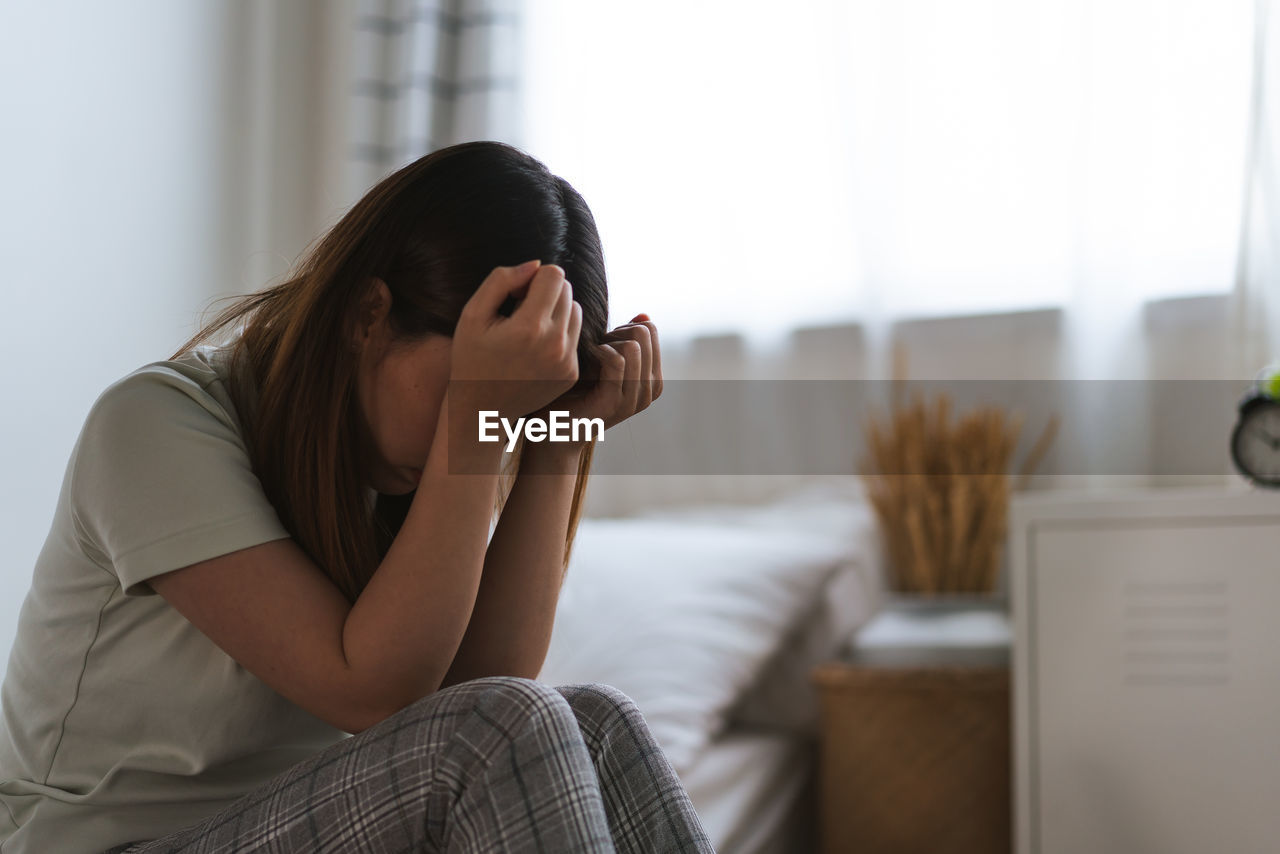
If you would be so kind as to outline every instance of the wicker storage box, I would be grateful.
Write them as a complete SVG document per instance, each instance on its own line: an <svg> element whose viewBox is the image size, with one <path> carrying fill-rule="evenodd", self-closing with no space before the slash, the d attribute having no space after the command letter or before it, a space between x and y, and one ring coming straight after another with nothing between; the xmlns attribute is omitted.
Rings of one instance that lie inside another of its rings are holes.
<svg viewBox="0 0 1280 854"><path fill-rule="evenodd" d="M889 854L961 854L1004 854L1011 850L1012 822L1011 784L1010 687L1008 668L929 667L894 669L834 663L815 669L813 678L820 697L821 741L819 757L821 845L825 853Z"/></svg>

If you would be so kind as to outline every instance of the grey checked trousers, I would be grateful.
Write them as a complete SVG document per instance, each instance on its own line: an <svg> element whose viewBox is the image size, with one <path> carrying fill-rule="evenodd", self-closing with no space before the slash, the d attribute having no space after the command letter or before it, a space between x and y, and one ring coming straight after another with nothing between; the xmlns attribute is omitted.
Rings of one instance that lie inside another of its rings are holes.
<svg viewBox="0 0 1280 854"><path fill-rule="evenodd" d="M197 824L164 837L116 846L105 854L319 854L323 852L546 852L552 854L575 852L715 852L680 781L630 698L616 688L600 683L554 686L519 677L495 676L455 684L423 698L364 731L327 748Z"/></svg>

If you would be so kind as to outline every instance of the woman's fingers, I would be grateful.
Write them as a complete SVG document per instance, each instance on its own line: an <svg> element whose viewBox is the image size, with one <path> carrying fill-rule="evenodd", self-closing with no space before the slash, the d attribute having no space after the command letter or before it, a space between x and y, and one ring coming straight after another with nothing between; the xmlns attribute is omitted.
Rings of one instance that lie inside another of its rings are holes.
<svg viewBox="0 0 1280 854"><path fill-rule="evenodd" d="M564 329L567 325L572 312L573 294L571 285L567 280L563 280L550 314L553 329Z"/></svg>
<svg viewBox="0 0 1280 854"><path fill-rule="evenodd" d="M581 324L580 309L574 310L571 289L560 266L533 262L515 267L495 268L464 307L454 335L450 380L492 380L481 395L485 409L497 409L506 414L525 414L544 405L572 387L579 377L577 347ZM502 304L516 295L524 298L508 317L500 314Z"/></svg>
<svg viewBox="0 0 1280 854"><path fill-rule="evenodd" d="M642 346L634 339L628 338L614 344L625 359L624 375L622 384L623 398L623 418L628 417L640 410L639 403L641 396L641 385L643 358Z"/></svg>
<svg viewBox="0 0 1280 854"><path fill-rule="evenodd" d="M468 314L481 321L487 322L497 316L499 308L509 295L525 287L540 269L540 261L534 260L512 267L497 267L487 276L464 306L463 315Z"/></svg>
<svg viewBox="0 0 1280 854"><path fill-rule="evenodd" d="M576 333L571 339L567 333L573 313L572 285L565 279L563 268L553 264L540 265L530 282L523 300L511 314L512 330L527 352L530 365L542 365L539 374L555 380L563 379L571 384L578 380L577 347Z"/></svg>
<svg viewBox="0 0 1280 854"><path fill-rule="evenodd" d="M636 412L643 411L653 400L651 376L652 372L653 352L649 329L643 324L635 324L630 327L632 338L640 348L640 362L636 378Z"/></svg>
<svg viewBox="0 0 1280 854"><path fill-rule="evenodd" d="M647 408L662 391L661 367L656 328L644 315L642 319L616 328L605 335L601 343L593 346L592 351L599 365L599 374L594 387L579 404L579 414L604 418L605 427L610 427ZM565 332L576 342L582 324L582 306L575 301L570 301L570 318Z"/></svg>
<svg viewBox="0 0 1280 854"><path fill-rule="evenodd" d="M602 363L601 378L618 386L618 394L621 395L621 384L624 380L626 363L624 355L614 342L606 342L597 347L602 357Z"/></svg>
<svg viewBox="0 0 1280 854"><path fill-rule="evenodd" d="M562 293L569 289L563 269L557 265L549 264L540 266L531 281L525 298L512 314L512 318L533 319L550 316Z"/></svg>
<svg viewBox="0 0 1280 854"><path fill-rule="evenodd" d="M599 377L592 395L598 401L593 405L601 408L595 413L605 419L606 426L612 426L622 419L616 416L624 403L623 382L625 375L626 359L609 341L595 346L594 350L600 365Z"/></svg>
<svg viewBox="0 0 1280 854"><path fill-rule="evenodd" d="M646 319L618 327L606 336L606 340L620 341L628 340L637 344L639 348L639 364L635 387L635 411L643 411L661 394L662 386L660 354L658 347L656 327L644 314L636 316Z"/></svg>
<svg viewBox="0 0 1280 854"><path fill-rule="evenodd" d="M640 350L640 345L630 338L620 337L609 332L609 336L602 345L603 350L611 350L617 355L613 357L613 363L609 368L609 382L616 384L616 401L610 421L615 424L636 414L640 395L640 367L643 360Z"/></svg>
<svg viewBox="0 0 1280 854"><path fill-rule="evenodd" d="M653 386L652 399L656 400L661 395L663 388L663 378L661 366L661 361L660 348L656 330L656 326L650 325L653 357L653 365L652 382Z"/></svg>
<svg viewBox="0 0 1280 854"><path fill-rule="evenodd" d="M633 323L640 322L648 331L650 342L651 363L649 373L646 375L650 381L651 391L650 401L655 400L661 395L663 383L661 365L661 358L657 327L650 319L648 315L643 313L633 318Z"/></svg>
<svg viewBox="0 0 1280 854"><path fill-rule="evenodd" d="M567 344L570 349L576 350L580 335L583 317L581 304L575 300L570 300L570 315L566 332Z"/></svg>

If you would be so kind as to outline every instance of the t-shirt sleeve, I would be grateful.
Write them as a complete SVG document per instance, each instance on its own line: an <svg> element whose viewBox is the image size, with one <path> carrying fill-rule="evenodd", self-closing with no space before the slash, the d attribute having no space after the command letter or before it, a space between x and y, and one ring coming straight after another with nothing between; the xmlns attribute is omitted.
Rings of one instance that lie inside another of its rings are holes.
<svg viewBox="0 0 1280 854"><path fill-rule="evenodd" d="M76 446L71 465L72 504L80 532L119 579L126 595L154 595L154 590L144 582L157 575L238 550L288 536L253 470L235 419L197 383L173 371L155 370L134 373L107 389L93 405Z"/></svg>

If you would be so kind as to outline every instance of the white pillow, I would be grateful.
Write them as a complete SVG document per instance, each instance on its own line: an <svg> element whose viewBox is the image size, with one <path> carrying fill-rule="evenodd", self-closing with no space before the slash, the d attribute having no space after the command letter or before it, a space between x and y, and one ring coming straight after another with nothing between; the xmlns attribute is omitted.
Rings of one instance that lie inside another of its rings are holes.
<svg viewBox="0 0 1280 854"><path fill-rule="evenodd" d="M727 715L729 726L743 725L787 730L799 735L817 737L819 718L817 695L810 678L813 668L842 655L858 629L876 613L883 596L883 552L878 521L859 478L852 476L826 476L803 487L793 489L765 505L712 504L649 511L643 516L697 524L709 521L766 530L802 531L815 536L839 538L845 545L846 562L815 594L808 606L762 668L760 674Z"/></svg>
<svg viewBox="0 0 1280 854"><path fill-rule="evenodd" d="M586 682L609 683L633 698L677 773L688 769L702 748L723 729L728 711L749 685L847 556L847 544L839 538L782 530L758 530L722 523L691 524L667 519L587 519L580 523L569 568L561 593L549 651L538 679L552 685Z"/></svg>

